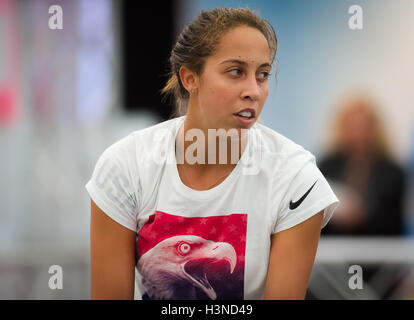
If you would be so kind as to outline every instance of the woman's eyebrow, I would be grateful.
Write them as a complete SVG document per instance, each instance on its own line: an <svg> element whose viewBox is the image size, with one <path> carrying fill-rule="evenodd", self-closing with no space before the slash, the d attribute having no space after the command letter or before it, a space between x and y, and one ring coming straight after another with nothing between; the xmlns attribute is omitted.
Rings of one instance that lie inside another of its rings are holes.
<svg viewBox="0 0 414 320"><path fill-rule="evenodd" d="M234 63L239 64L245 66L249 65L248 64L247 62L241 60L235 59L230 59L223 61L219 64L230 63ZM260 67L268 67L272 68L271 67L270 63L264 63L259 66Z"/></svg>

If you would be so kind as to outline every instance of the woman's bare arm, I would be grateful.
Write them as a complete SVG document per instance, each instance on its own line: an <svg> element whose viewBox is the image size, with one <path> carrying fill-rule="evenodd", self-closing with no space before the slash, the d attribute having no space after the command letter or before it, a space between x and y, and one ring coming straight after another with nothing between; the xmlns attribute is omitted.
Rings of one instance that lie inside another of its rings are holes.
<svg viewBox="0 0 414 320"><path fill-rule="evenodd" d="M136 234L113 220L107 215L91 200L90 250L91 264L91 299L134 299L135 264L135 246Z"/></svg>
<svg viewBox="0 0 414 320"><path fill-rule="evenodd" d="M323 214L323 210L305 221L293 227L273 235L271 247L264 299L272 300L281 299L288 300L305 299L306 292L315 257L320 236Z"/></svg>

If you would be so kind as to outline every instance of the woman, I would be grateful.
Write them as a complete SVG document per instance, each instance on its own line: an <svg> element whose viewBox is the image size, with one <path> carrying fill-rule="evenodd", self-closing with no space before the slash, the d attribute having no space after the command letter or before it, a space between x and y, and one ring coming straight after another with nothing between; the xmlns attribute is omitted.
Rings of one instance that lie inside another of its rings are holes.
<svg viewBox="0 0 414 320"><path fill-rule="evenodd" d="M301 147L257 121L268 95L268 78L276 52L276 36L272 26L248 9L217 8L203 13L182 31L171 53L171 77L163 91L174 95L177 105L177 117L148 128L134 132L106 149L99 159L87 188L91 196L91 296L96 299L304 299L321 231L332 215L337 199L315 164L315 158Z"/></svg>
<svg viewBox="0 0 414 320"><path fill-rule="evenodd" d="M335 184L334 188L340 193L342 202L330 224L323 232L324 234L347 235L372 235L380 236L391 235L396 236L403 234L403 209L405 189L405 179L403 170L393 159L387 145L383 126L376 110L374 102L367 96L360 94L348 97L342 104L336 119L332 145L330 152L320 163L322 173Z"/></svg>

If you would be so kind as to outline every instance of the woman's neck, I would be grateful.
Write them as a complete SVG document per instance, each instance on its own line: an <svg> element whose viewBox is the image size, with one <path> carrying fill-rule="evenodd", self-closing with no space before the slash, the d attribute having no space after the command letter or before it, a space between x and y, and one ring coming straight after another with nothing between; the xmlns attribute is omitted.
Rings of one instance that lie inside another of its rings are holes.
<svg viewBox="0 0 414 320"><path fill-rule="evenodd" d="M177 135L176 142L176 151L177 163L184 165L186 167L190 167L201 174L206 174L213 171L224 172L235 167L244 151L247 144L248 133L247 130L239 131L236 129L229 130L212 128L205 128L192 122L187 116Z"/></svg>

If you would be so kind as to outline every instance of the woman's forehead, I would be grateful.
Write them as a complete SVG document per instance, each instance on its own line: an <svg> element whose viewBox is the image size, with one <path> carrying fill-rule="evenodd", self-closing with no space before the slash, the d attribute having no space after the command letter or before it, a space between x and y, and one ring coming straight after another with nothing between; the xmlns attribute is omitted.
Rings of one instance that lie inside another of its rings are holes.
<svg viewBox="0 0 414 320"><path fill-rule="evenodd" d="M252 59L246 58L248 59L243 59L240 55L236 58L225 59L217 64L225 66L229 64L233 65L236 64L244 67L248 67L250 65L255 66L259 68L270 67L271 69L271 65L269 61L265 60L265 62L261 62L258 60Z"/></svg>
<svg viewBox="0 0 414 320"><path fill-rule="evenodd" d="M211 57L215 64L238 63L245 65L249 64L260 66L264 64L270 65L270 49L267 41L263 34L259 30L248 27L240 27L226 33L222 38L217 47L215 54Z"/></svg>

